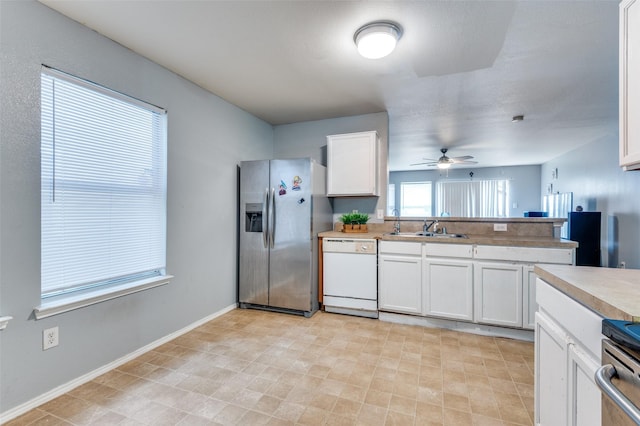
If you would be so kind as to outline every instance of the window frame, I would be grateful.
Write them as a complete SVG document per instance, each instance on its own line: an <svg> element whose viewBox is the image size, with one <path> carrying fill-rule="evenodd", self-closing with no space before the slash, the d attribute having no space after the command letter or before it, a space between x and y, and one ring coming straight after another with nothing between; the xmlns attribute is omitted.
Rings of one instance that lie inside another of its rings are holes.
<svg viewBox="0 0 640 426"><path fill-rule="evenodd" d="M42 79L53 78L89 91L132 106L143 109L155 116L154 120L159 120L160 134L156 132L153 124L149 123L151 161L156 161L154 152L160 152L161 169L159 174L152 172L152 176L162 180L149 183L143 182L129 183L125 181L104 183L91 178L90 172L78 180L69 179L42 177L41 198L51 193L54 200L59 184L75 193L99 194L103 191L107 194L143 193L152 199L159 189L163 195L159 203L163 210L160 222L154 222L164 245L161 252L163 266L153 274L127 274L128 279L120 281L117 277L101 280L98 284L89 282L71 285L67 288L62 286L58 289L44 288L44 280L40 284L41 304L34 308L34 316L39 319L159 286L168 284L173 276L166 274L166 246L167 226L166 222L167 206L166 202L167 180L167 131L168 125L167 110L89 81L43 65L40 74ZM48 152L54 159L41 158L41 167L45 168L45 163L55 168L55 148L56 138L54 132L47 143L43 134L41 144L43 151L48 143ZM41 244L45 242L44 205L41 209ZM42 125L46 124L44 106L41 112ZM55 120L55 104L51 116L46 120ZM45 189L45 184L50 182L54 189ZM81 192L82 188L91 190ZM145 184L150 189L145 191Z"/></svg>
<svg viewBox="0 0 640 426"><path fill-rule="evenodd" d="M400 183L400 216L407 217L429 217L433 215L433 210L434 206L433 199L433 181L404 181ZM420 205L419 204L408 206L405 205L405 188L408 188L410 186L416 186L418 185L424 185L428 187L428 203ZM425 213L416 215L414 214L407 214L406 209L410 208L416 209L424 206Z"/></svg>

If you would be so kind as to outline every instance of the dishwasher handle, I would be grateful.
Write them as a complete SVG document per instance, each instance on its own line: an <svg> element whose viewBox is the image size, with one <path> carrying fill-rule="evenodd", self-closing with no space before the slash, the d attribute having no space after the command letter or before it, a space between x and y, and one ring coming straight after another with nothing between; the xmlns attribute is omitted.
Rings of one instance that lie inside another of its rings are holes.
<svg viewBox="0 0 640 426"><path fill-rule="evenodd" d="M612 383L611 379L617 375L616 368L611 364L606 364L597 369L595 373L595 381L605 395L606 395L630 417L636 424L640 425L640 410Z"/></svg>

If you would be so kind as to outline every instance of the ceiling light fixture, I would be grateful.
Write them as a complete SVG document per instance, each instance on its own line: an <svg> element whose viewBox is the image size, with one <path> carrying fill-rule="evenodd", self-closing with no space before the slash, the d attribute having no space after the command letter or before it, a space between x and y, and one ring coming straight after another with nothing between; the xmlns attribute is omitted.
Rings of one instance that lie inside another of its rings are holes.
<svg viewBox="0 0 640 426"><path fill-rule="evenodd" d="M388 21L375 21L367 24L358 29L354 35L354 41L357 47L358 51L363 57L371 59L376 59L384 57L388 55L394 50L396 45L402 34L402 29L398 24Z"/></svg>
<svg viewBox="0 0 640 426"><path fill-rule="evenodd" d="M451 164L452 163L444 162L438 162L437 167L437 168L442 169L446 169L450 168Z"/></svg>

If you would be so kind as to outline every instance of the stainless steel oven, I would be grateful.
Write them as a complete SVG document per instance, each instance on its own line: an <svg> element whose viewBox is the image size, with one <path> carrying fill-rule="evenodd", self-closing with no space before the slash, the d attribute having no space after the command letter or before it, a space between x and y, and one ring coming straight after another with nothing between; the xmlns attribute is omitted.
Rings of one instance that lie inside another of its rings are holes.
<svg viewBox="0 0 640 426"><path fill-rule="evenodd" d="M640 332L640 323L634 323L623 321L603 320L603 334L609 338L602 341L602 366L595 372L595 379L603 394L602 399L602 426L627 426L640 425L640 341L636 333Z"/></svg>

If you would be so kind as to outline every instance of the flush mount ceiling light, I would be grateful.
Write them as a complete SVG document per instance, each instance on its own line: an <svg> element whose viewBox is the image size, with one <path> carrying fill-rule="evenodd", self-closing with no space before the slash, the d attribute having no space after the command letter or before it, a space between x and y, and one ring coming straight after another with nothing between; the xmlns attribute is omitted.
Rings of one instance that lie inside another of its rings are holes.
<svg viewBox="0 0 640 426"><path fill-rule="evenodd" d="M398 24L387 21L375 21L367 24L358 29L354 35L354 41L357 47L358 51L363 57L371 59L376 59L384 57L390 54L394 49L398 41L402 35L402 29Z"/></svg>

